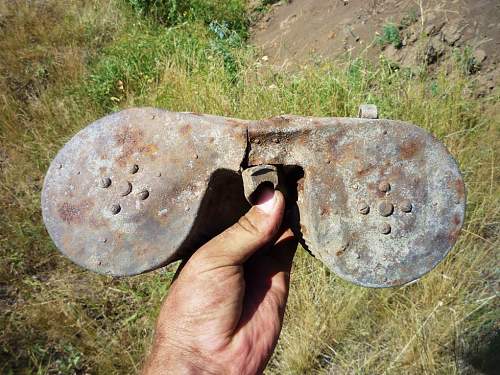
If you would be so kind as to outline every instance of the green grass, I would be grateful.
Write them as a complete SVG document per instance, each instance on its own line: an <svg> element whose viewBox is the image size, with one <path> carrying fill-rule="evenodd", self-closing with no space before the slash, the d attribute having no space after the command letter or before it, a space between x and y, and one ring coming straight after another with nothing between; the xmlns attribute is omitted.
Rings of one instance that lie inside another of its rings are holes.
<svg viewBox="0 0 500 375"><path fill-rule="evenodd" d="M342 281L302 250L296 257L285 324L278 346L267 371L271 374L336 373L442 374L461 373L465 365L485 369L494 365L492 354L498 329L498 306L494 286L497 279L499 202L498 147L499 141L498 94L479 102L469 96L474 84L458 64L453 72L414 76L403 70L394 70L385 60L373 65L360 60L318 63L294 73L275 71L258 63L251 48L246 45L246 29L221 2L208 1L186 2L192 10L174 22L137 7L138 2L73 1L62 3L53 0L41 3L1 3L0 14L4 15L0 45L0 261L0 373L130 373L138 370L150 343L153 323L176 266L133 278L110 278L86 272L59 255L41 223L40 192L44 174L55 153L75 132L97 118L124 107L150 105L177 111L193 111L245 118L260 118L284 113L321 116L356 116L359 103L376 103L383 117L410 121L424 127L441 139L459 162L466 181L468 193L467 221L456 248L440 266L418 283L400 289L376 290L357 287ZM236 9L244 9L243 1L232 1Z"/></svg>
<svg viewBox="0 0 500 375"><path fill-rule="evenodd" d="M376 39L377 43L383 47L388 45L392 45L398 49L402 47L402 39L397 25L392 23L388 23L383 26L382 32Z"/></svg>
<svg viewBox="0 0 500 375"><path fill-rule="evenodd" d="M247 36L248 24L245 2L240 0L126 0L141 15L151 16L155 21L162 25L173 26L183 23L196 22L202 22L207 25L213 22L223 22L227 24L230 29L235 31L243 36Z"/></svg>

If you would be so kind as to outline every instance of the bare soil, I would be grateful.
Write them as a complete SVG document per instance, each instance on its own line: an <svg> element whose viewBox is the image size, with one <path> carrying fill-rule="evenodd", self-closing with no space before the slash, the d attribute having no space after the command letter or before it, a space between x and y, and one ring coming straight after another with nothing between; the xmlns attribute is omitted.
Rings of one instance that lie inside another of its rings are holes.
<svg viewBox="0 0 500 375"><path fill-rule="evenodd" d="M454 55L461 54L471 74L479 73L479 82L487 92L499 84L500 14L500 1L496 0L293 0L274 3L268 11L260 14L253 26L251 40L253 44L262 49L262 60L281 68L288 68L308 63L311 59L324 58L334 58L346 53L356 57L360 55L375 61L382 54L390 60L404 67L414 67L423 62L429 65L438 65L450 59ZM384 29L388 24L396 26L401 40L398 46L383 41Z"/></svg>

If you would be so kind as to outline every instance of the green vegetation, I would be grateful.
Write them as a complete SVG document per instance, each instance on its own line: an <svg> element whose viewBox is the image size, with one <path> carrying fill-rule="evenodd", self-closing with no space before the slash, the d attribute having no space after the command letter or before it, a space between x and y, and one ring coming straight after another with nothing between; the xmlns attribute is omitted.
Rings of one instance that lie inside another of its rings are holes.
<svg viewBox="0 0 500 375"><path fill-rule="evenodd" d="M392 45L398 49L402 47L402 41L398 26L392 23L388 23L383 26L382 34L376 38L377 43L383 47L388 45Z"/></svg>
<svg viewBox="0 0 500 375"><path fill-rule="evenodd" d="M453 56L457 65L461 68L464 74L468 75L476 73L480 70L481 63L477 61L473 54L473 49L469 46L464 47L466 48L458 49L458 48L453 51Z"/></svg>
<svg viewBox="0 0 500 375"><path fill-rule="evenodd" d="M408 13L404 15L400 22L400 28L404 29L410 26L416 22L418 21L419 17L418 10L414 8L413 8L408 11Z"/></svg>
<svg viewBox="0 0 500 375"><path fill-rule="evenodd" d="M303 251L298 251L292 276L292 285L283 333L267 371L271 374L336 373L441 374L460 373L467 363L485 370L495 365L493 356L486 357L481 353L494 353L494 333L498 328L498 306L494 286L498 276L498 220L500 187L498 169L498 96L477 101L466 95L474 84L459 65L446 73L411 75L402 70L394 70L384 60L374 66L360 60L314 64L296 73L276 71L257 62L251 48L246 45L246 21L236 9L244 9L244 1L94 1L72 0L63 3L53 0L42 2L4 2L0 4L0 93L0 312L0 373L97 373L108 374L137 372L151 340L152 328L162 298L167 291L176 265L142 276L120 279L93 274L77 267L59 255L45 232L40 213L40 192L45 171L58 149L79 129L111 111L132 106L150 105L177 111L193 111L245 118L259 118L286 113L321 116L356 116L359 103L375 103L384 117L411 121L429 130L445 143L458 160L466 180L468 195L467 223L457 245L445 261L419 282L399 289L377 290L361 288L344 282ZM386 38L391 44L396 40L392 30Z"/></svg>
<svg viewBox="0 0 500 375"><path fill-rule="evenodd" d="M248 19L246 15L245 3L240 0L127 0L139 14L151 16L159 23L166 26L172 26L180 24L199 21L203 22L207 25L212 22L219 22L223 21L233 30L242 34L247 34Z"/></svg>

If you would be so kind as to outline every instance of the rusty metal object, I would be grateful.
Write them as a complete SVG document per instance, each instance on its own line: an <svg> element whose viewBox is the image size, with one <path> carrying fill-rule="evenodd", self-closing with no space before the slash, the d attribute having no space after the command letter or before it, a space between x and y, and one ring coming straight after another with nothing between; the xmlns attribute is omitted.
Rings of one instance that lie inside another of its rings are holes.
<svg viewBox="0 0 500 375"><path fill-rule="evenodd" d="M378 109L376 105L370 104L364 104L359 106L358 116L359 118L374 119L378 119Z"/></svg>
<svg viewBox="0 0 500 375"><path fill-rule="evenodd" d="M245 197L250 204L254 203L252 197L261 185L266 183L272 185L273 188L276 189L278 185L278 172L276 167L271 165L258 165L260 166L251 167L243 170L242 175L244 191Z"/></svg>
<svg viewBox="0 0 500 375"><path fill-rule="evenodd" d="M48 170L42 195L43 217L50 235L61 252L77 263L94 271L115 275L133 275L151 270L183 257L236 221L249 207L247 200L263 180L276 186L279 170L300 169L302 173L292 186L287 186L298 209L297 223L304 246L338 275L357 284L370 287L385 287L405 284L419 278L438 264L455 243L464 220L465 192L463 181L455 161L440 142L422 129L404 122L372 119L375 113L361 115L366 118L322 118L283 116L257 121L241 120L187 113L175 113L149 108L128 109L101 119L79 132L57 155ZM121 186L130 181L131 191L124 195Z"/></svg>

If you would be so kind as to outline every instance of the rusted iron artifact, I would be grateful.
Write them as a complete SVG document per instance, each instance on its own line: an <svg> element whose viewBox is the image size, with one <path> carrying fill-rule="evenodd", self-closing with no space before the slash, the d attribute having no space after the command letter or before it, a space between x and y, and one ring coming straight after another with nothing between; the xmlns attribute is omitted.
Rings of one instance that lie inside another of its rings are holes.
<svg viewBox="0 0 500 375"><path fill-rule="evenodd" d="M445 256L456 241L464 220L465 187L456 162L441 143L421 128L404 122L379 119L375 106L361 106L359 118L323 118L283 116L257 121L243 120L190 113L177 113L151 108L128 109L105 117L88 126L72 138L55 157L46 175L42 196L42 209L45 224L51 237L62 253L78 264L96 272L113 275L134 275L152 270L184 257L237 220L249 208L253 193L263 182L284 190L288 206L297 208L291 224L304 247L340 276L356 284L371 287L384 287L401 285L417 279L435 267Z"/></svg>

